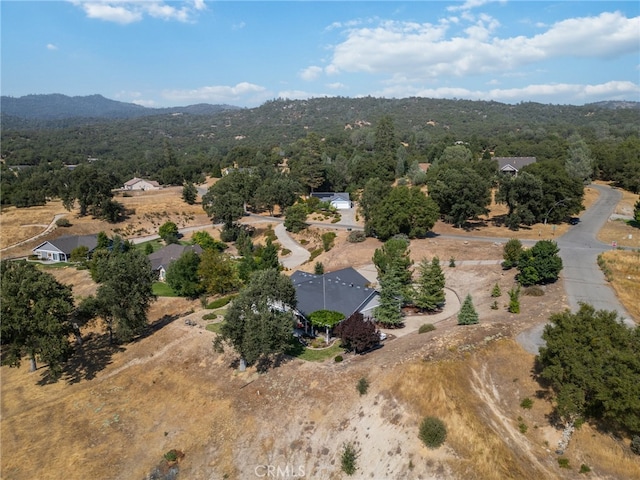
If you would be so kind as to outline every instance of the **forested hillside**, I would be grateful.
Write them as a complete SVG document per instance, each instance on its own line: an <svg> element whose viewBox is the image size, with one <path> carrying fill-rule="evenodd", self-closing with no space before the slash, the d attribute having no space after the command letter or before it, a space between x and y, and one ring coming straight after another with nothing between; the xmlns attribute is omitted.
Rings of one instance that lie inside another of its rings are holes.
<svg viewBox="0 0 640 480"><path fill-rule="evenodd" d="M631 102L578 106L525 103L511 105L494 102L413 98L395 99L357 98L321 98L309 100L273 100L255 109L231 109L212 114L199 114L206 106L195 106L169 113L137 118L105 121L66 119L52 124L39 120L3 121L1 149L2 161L2 204L25 206L40 204L53 197L64 198L70 185L79 180L78 176L90 171L104 179L104 185L114 188L135 174L173 185L201 181L206 174L218 176L226 166L275 168L279 164L287 163L291 175L307 189L329 189L355 191L373 177L389 180L410 175L409 181L415 183L418 164L436 162L448 147L458 144L467 148L473 160L493 156L535 156L540 161L548 160L564 167L569 158L581 157L591 169L585 177L616 181L622 187L636 192L640 187L640 104ZM382 149L376 135L382 119L386 119L390 138ZM67 166L86 164L86 168L71 171ZM307 178L311 173L317 178L311 184Z"/></svg>

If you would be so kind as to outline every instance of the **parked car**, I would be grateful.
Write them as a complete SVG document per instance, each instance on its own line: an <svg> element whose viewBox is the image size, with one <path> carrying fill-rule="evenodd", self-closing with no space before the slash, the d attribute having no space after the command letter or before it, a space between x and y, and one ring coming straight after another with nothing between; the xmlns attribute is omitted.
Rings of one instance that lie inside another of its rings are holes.
<svg viewBox="0 0 640 480"><path fill-rule="evenodd" d="M387 339L387 334L381 331L379 331L379 338L382 342L383 341L386 339Z"/></svg>
<svg viewBox="0 0 640 480"><path fill-rule="evenodd" d="M569 221L570 224L573 225L577 225L580 221L581 220L577 217L571 217Z"/></svg>

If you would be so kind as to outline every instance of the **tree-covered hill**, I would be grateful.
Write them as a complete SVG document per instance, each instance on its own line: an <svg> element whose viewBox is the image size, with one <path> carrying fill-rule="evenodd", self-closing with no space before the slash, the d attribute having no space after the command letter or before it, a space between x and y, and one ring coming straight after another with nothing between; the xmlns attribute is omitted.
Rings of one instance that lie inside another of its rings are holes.
<svg viewBox="0 0 640 480"><path fill-rule="evenodd" d="M42 127L65 124L59 121L74 119L74 124L80 123L79 119L84 119L84 124L89 119L99 119L136 118L161 114L182 113L202 114L207 115L238 108L226 105L217 105L201 104L184 107L162 108L148 108L136 104L117 101L106 98L100 95L78 96L72 97L60 94L41 94L18 97L1 96L1 106L3 118L3 128L23 128L35 125Z"/></svg>

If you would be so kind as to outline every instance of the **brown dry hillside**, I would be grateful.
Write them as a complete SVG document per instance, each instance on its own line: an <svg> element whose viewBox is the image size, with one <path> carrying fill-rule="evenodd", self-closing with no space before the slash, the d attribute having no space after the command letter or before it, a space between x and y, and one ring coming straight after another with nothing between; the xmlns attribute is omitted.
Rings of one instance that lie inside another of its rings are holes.
<svg viewBox="0 0 640 480"><path fill-rule="evenodd" d="M234 367L237 358L232 352L216 353L211 346L216 334L206 330L199 302L161 297L152 307L148 334L129 344L110 347L100 325L91 325L82 332L85 340L59 383L40 385L43 369L29 374L27 364L17 369L1 367L0 478L9 480L86 479L145 479L155 469L168 470L162 456L173 448L182 451L178 479L227 479L278 478L344 479L340 466L343 445L351 442L358 451L356 479L565 479L584 478L640 480L640 457L631 455L628 442L599 432L586 425L576 432L565 454L571 468L560 468L555 450L561 433L549 420L551 404L532 376L533 357L512 340L519 331L547 320L550 314L567 307L561 282L546 287L544 297L521 297L521 315L508 314L505 307L515 272L502 270L498 264L476 265L465 260L500 260L502 251L498 243L435 239L411 241L412 259L456 257L457 267L444 267L447 284L459 297L471 293L480 316L480 325L459 327L454 316L437 322L435 332L390 336L381 349L362 356L345 355L344 362L327 361L316 363L289 357L278 367L261 374L252 369L240 374ZM338 233L335 247L300 268L312 269L315 261L322 261L327 270L368 264L380 243L372 239L354 245L345 241L346 232ZM446 443L437 450L427 449L417 437L420 421L428 414L441 418L449 429ZM87 273L68 268L48 270L64 283L72 284L76 298L88 295L96 289ZM157 228L159 220L184 218L181 204L167 203L161 216L138 204L132 229L146 217L146 228ZM497 282L503 291L498 310L491 309L491 289ZM355 388L361 377L370 380L369 392L361 396ZM317 248L317 232L310 232L308 248ZM412 318L412 325L431 322L430 316ZM524 398L532 399L531 410L519 406ZM592 470L588 475L577 474L582 463ZM91 228L78 220L75 228ZM187 325L184 319L195 320L196 326Z"/></svg>

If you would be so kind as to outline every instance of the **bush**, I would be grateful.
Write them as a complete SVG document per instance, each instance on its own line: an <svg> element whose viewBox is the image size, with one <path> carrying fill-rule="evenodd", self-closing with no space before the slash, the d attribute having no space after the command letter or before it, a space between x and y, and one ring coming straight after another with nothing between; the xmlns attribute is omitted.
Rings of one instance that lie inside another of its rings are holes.
<svg viewBox="0 0 640 480"><path fill-rule="evenodd" d="M358 243L363 242L366 240L366 236L364 232L362 231L351 231L347 237L347 241L351 243Z"/></svg>
<svg viewBox="0 0 640 480"><path fill-rule="evenodd" d="M322 262L316 262L315 266L314 267L314 274L319 275L323 275L324 273L324 266Z"/></svg>
<svg viewBox="0 0 640 480"><path fill-rule="evenodd" d="M435 330L436 329L435 325L431 324L424 324L422 325L421 325L418 331L419 334L430 332Z"/></svg>
<svg viewBox="0 0 640 480"><path fill-rule="evenodd" d="M310 251L310 256L309 261L313 261L316 258L321 254L323 253L323 249L321 248L316 248L318 249L314 249L311 253Z"/></svg>
<svg viewBox="0 0 640 480"><path fill-rule="evenodd" d="M453 267L452 268L456 266L455 259L454 257L451 257L449 261L449 267Z"/></svg>
<svg viewBox="0 0 640 480"><path fill-rule="evenodd" d="M640 455L640 437L639 435L635 435L632 439L630 446L631 451L636 455Z"/></svg>
<svg viewBox="0 0 640 480"><path fill-rule="evenodd" d="M533 405L533 401L528 397L527 397L523 399L520 404L520 407L524 409L531 409Z"/></svg>
<svg viewBox="0 0 640 480"><path fill-rule="evenodd" d="M591 470L589 466L585 464L581 464L580 468L579 473L589 473Z"/></svg>
<svg viewBox="0 0 640 480"><path fill-rule="evenodd" d="M517 288L513 288L508 292L510 299L508 309L509 313L520 314L520 303L519 301L520 289L519 285Z"/></svg>
<svg viewBox="0 0 640 480"><path fill-rule="evenodd" d="M358 382L356 388L360 395L364 395L368 392L369 384L369 382L366 377L362 377Z"/></svg>
<svg viewBox="0 0 640 480"><path fill-rule="evenodd" d="M496 283L493 288L491 293L491 297L496 298L500 297L502 293L499 285Z"/></svg>
<svg viewBox="0 0 640 480"><path fill-rule="evenodd" d="M528 428L528 427L524 422L520 422L518 426L519 430L522 434L525 434L527 432Z"/></svg>
<svg viewBox="0 0 640 480"><path fill-rule="evenodd" d="M523 293L528 296L530 296L539 297L544 295L544 289L538 286L529 286L524 289Z"/></svg>
<svg viewBox="0 0 640 480"><path fill-rule="evenodd" d="M323 233L321 237L322 239L324 251L327 252L333 247L333 244L336 237L336 233L334 232L325 232L327 233Z"/></svg>
<svg viewBox="0 0 640 480"><path fill-rule="evenodd" d="M559 467L562 468L568 469L571 468L569 463L569 459L562 457L561 457L557 459Z"/></svg>
<svg viewBox="0 0 640 480"><path fill-rule="evenodd" d="M498 302L496 301L494 301L490 306L491 309L494 310L498 310L499 306L498 307Z"/></svg>
<svg viewBox="0 0 640 480"><path fill-rule="evenodd" d="M434 449L440 447L446 439L447 432L444 423L439 418L433 417L425 417L420 426L419 433L419 437L428 448Z"/></svg>
<svg viewBox="0 0 640 480"><path fill-rule="evenodd" d="M337 363L339 363L343 361L343 357L341 355L337 355L336 357L335 355L334 361Z"/></svg>
<svg viewBox="0 0 640 480"><path fill-rule="evenodd" d="M341 459L341 465L343 472L350 476L354 474L357 469L356 463L358 454L354 446L350 443L346 443L343 447L343 451Z"/></svg>
<svg viewBox="0 0 640 480"><path fill-rule="evenodd" d="M178 457L178 454L176 450L174 449L172 449L164 454L164 458L169 462L173 462L177 461Z"/></svg>
<svg viewBox="0 0 640 480"><path fill-rule="evenodd" d="M71 225L70 221L66 218L63 217L56 220L56 222L55 222L57 227L70 227Z"/></svg>
<svg viewBox="0 0 640 480"><path fill-rule="evenodd" d="M208 309L215 309L220 308L228 304L236 296L234 295L228 295L230 296L223 297L215 300L209 303L206 307Z"/></svg>

